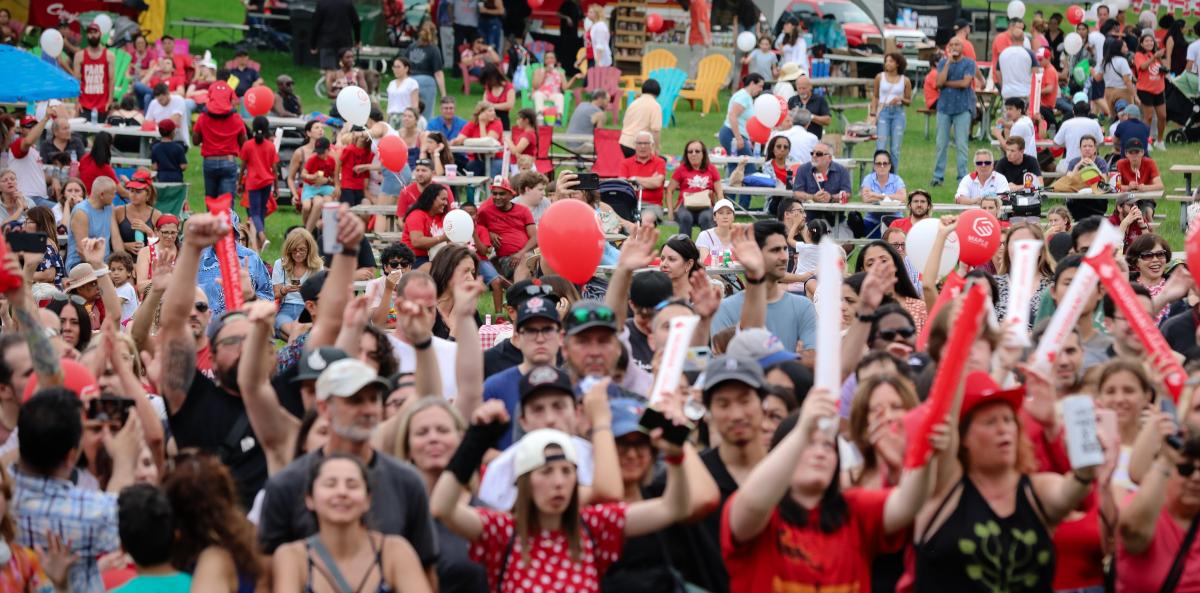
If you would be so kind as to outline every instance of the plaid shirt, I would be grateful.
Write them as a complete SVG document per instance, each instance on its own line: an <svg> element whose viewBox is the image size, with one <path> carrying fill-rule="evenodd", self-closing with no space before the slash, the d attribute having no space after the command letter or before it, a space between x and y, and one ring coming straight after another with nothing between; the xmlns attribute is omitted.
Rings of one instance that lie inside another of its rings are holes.
<svg viewBox="0 0 1200 593"><path fill-rule="evenodd" d="M117 495L84 490L66 480L28 474L13 466L10 470L14 483L12 513L18 525L18 544L31 548L37 545L48 548L47 532L52 530L80 556L80 560L70 568L69 581L73 593L104 593L104 588L97 562L100 555L118 550L120 546L117 517Z"/></svg>

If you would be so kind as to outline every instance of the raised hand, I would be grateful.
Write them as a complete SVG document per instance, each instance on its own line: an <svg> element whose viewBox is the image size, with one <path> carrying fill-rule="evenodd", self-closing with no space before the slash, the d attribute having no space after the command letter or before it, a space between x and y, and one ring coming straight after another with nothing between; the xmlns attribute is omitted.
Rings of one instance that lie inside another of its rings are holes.
<svg viewBox="0 0 1200 593"><path fill-rule="evenodd" d="M583 397L583 403L584 412L592 427L605 424L611 424L611 411L608 398L608 390L611 380L606 377L595 382Z"/></svg>
<svg viewBox="0 0 1200 593"><path fill-rule="evenodd" d="M188 218L185 228L184 243L197 249L202 249L213 245L222 237L231 231L230 227L212 214L202 213L195 214Z"/></svg>
<svg viewBox="0 0 1200 593"><path fill-rule="evenodd" d="M874 448L878 456L893 470L900 468L903 461L906 439L902 428L897 423L878 416L869 421L867 433L868 441Z"/></svg>
<svg viewBox="0 0 1200 593"><path fill-rule="evenodd" d="M166 250L158 250L151 262L151 277L160 286L165 287L169 284L171 275L173 271L176 258L176 254L167 252Z"/></svg>
<svg viewBox="0 0 1200 593"><path fill-rule="evenodd" d="M277 311L273 301L254 301L247 304L244 309L249 321L261 324L269 328L274 327L274 323Z"/></svg>
<svg viewBox="0 0 1200 593"><path fill-rule="evenodd" d="M710 319L718 309L723 296L721 287L713 285L703 270L697 269L692 271L689 277L690 294L694 312L704 319Z"/></svg>
<svg viewBox="0 0 1200 593"><path fill-rule="evenodd" d="M479 296L484 293L485 287L480 279L476 278L466 281L461 281L457 282L454 288L454 300L453 311L456 316L472 317L477 309Z"/></svg>
<svg viewBox="0 0 1200 593"><path fill-rule="evenodd" d="M105 437L104 444L105 448L114 462L136 459L143 441L143 432L139 418L136 414L131 413L120 431L115 435Z"/></svg>
<svg viewBox="0 0 1200 593"><path fill-rule="evenodd" d="M619 269L634 271L649 266L653 259L655 250L659 237L659 231L654 227L639 226L633 230L622 245L617 265Z"/></svg>
<svg viewBox="0 0 1200 593"><path fill-rule="evenodd" d="M420 344L431 338L432 330L436 317L434 310L421 306L414 302L405 300L401 297L396 297L395 306L397 317L396 332L406 341L411 344Z"/></svg>
<svg viewBox="0 0 1200 593"><path fill-rule="evenodd" d="M368 320L367 310L368 298L364 293L353 298L348 302L343 314L342 322L344 327L355 329L365 328Z"/></svg>
<svg viewBox="0 0 1200 593"><path fill-rule="evenodd" d="M734 225L731 235L731 249L735 258L744 269L747 279L761 280L765 275L766 267L761 250L754 238L752 226L748 224Z"/></svg>
<svg viewBox="0 0 1200 593"><path fill-rule="evenodd" d="M838 411L838 401L828 389L820 388L813 388L802 405L797 428L801 430L805 439L811 439L814 432L818 427L822 418L836 418Z"/></svg>
<svg viewBox="0 0 1200 593"><path fill-rule="evenodd" d="M872 311L876 310L882 302L883 298L893 290L896 281L895 274L888 274L878 266L867 272L859 291L860 305Z"/></svg>
<svg viewBox="0 0 1200 593"><path fill-rule="evenodd" d="M509 415L502 400L495 399L491 400L487 400L476 408L472 416L471 421L472 425L504 424L510 421Z"/></svg>
<svg viewBox="0 0 1200 593"><path fill-rule="evenodd" d="M82 259L94 267L101 267L104 263L104 254L107 241L102 238L81 238L77 240L77 248Z"/></svg>
<svg viewBox="0 0 1200 593"><path fill-rule="evenodd" d="M940 225L938 229L938 235L943 237L947 236L956 229L958 217L954 215L944 215L939 218Z"/></svg>
<svg viewBox="0 0 1200 593"><path fill-rule="evenodd" d="M51 530L47 530L46 537L48 545L46 549L36 545L35 549L40 559L44 571L56 590L66 590L68 586L68 578L69 570L81 557L71 549L71 541L65 541Z"/></svg>

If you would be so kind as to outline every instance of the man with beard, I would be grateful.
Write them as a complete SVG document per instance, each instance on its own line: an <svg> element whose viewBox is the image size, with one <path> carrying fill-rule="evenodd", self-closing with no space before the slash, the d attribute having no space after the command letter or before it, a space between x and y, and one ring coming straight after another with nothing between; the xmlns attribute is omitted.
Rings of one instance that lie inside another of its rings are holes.
<svg viewBox="0 0 1200 593"><path fill-rule="evenodd" d="M331 363L321 374L316 383L317 410L320 417L330 422L329 441L325 446L298 458L266 483L258 538L264 552L271 555L281 544L302 539L317 532L315 517L305 503L305 493L314 466L327 455L346 455L361 459L368 468L372 502L368 522L372 528L388 535L398 535L407 538L431 576L437 560L438 548L423 481L411 466L376 451L370 444L370 436L383 418L383 400L390 389L386 380L378 376L368 364L350 357Z"/></svg>
<svg viewBox="0 0 1200 593"><path fill-rule="evenodd" d="M81 84L79 99L80 115L86 119L104 122L112 97L112 91L115 72L115 56L101 45L102 37L100 26L93 21L86 29L87 46L75 54L73 69Z"/></svg>
<svg viewBox="0 0 1200 593"><path fill-rule="evenodd" d="M900 229L907 235L915 224L929 217L931 210L931 198L928 192L920 188L909 193L908 200L908 216L894 221L888 226L892 228Z"/></svg>

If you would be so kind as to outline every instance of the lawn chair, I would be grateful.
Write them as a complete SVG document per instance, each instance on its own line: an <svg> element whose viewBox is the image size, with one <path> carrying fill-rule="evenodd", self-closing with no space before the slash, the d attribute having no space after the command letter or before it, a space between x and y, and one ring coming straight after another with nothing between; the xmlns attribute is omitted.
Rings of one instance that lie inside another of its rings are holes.
<svg viewBox="0 0 1200 593"><path fill-rule="evenodd" d="M162 212L181 217L187 200L188 190L189 183L166 183L156 182L154 185L157 196L155 207Z"/></svg>
<svg viewBox="0 0 1200 593"><path fill-rule="evenodd" d="M460 58L459 63L460 71L463 81L463 94L468 95L472 94L470 90L472 82L480 83L480 78L469 73L469 65L461 59L461 54L469 47L465 43L456 49Z"/></svg>
<svg viewBox="0 0 1200 593"><path fill-rule="evenodd" d="M713 54L704 58L699 62L697 76L692 89L681 90L680 98L688 101L693 112L697 100L702 102L702 112L706 114L715 109L719 109L719 91L724 86L732 68L732 64L728 58L719 54Z"/></svg>
<svg viewBox="0 0 1200 593"><path fill-rule="evenodd" d="M660 83L661 91L657 98L663 114L663 128L669 127L674 120L674 106L679 97L686 79L686 72L676 68L665 68L652 71L649 78Z"/></svg>
<svg viewBox="0 0 1200 593"><path fill-rule="evenodd" d="M593 137L596 159L591 172L596 174L603 178L619 178L620 164L625 158L624 154L619 143L620 130L598 128L593 131Z"/></svg>
<svg viewBox="0 0 1200 593"><path fill-rule="evenodd" d="M589 93L603 88L608 94L610 99L609 109L612 113L615 122L620 115L620 70L614 67L593 67L588 72L586 89Z"/></svg>
<svg viewBox="0 0 1200 593"><path fill-rule="evenodd" d="M542 125L537 127L537 140L535 156L535 169L544 175L548 175L553 171L554 167L552 160L550 158L550 150L553 143L553 136L554 128L551 126Z"/></svg>
<svg viewBox="0 0 1200 593"><path fill-rule="evenodd" d="M132 62L132 55L122 49L118 49L114 51L115 59L115 70L113 78L113 97L115 102L119 102L124 96L132 90L133 84L133 78L130 74L130 69Z"/></svg>
<svg viewBox="0 0 1200 593"><path fill-rule="evenodd" d="M667 49L653 49L644 55L641 62L641 73L637 76L623 76L622 81L627 98L627 102L631 102L638 89L640 83L648 79L653 71L665 68L676 68L678 61L676 56Z"/></svg>

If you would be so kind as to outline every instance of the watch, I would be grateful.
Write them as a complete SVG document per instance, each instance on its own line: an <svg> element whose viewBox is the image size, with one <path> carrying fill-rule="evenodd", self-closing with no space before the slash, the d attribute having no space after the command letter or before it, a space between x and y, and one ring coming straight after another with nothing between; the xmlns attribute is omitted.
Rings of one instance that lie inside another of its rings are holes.
<svg viewBox="0 0 1200 593"><path fill-rule="evenodd" d="M869 324L874 322L876 319L876 314L873 312L869 314L864 314L856 310L855 313L855 318L860 322Z"/></svg>

